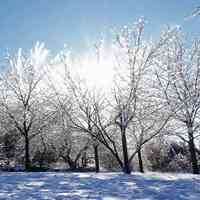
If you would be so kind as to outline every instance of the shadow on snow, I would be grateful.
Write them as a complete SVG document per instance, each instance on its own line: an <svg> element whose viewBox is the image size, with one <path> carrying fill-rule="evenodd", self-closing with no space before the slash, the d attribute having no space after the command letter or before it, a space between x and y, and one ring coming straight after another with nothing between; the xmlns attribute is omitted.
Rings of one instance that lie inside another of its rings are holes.
<svg viewBox="0 0 200 200"><path fill-rule="evenodd" d="M102 173L98 174L92 173L50 173L4 173L0 174L0 200L12 199L13 200L41 200L45 199L58 200L62 200L66 199L73 200L85 199L98 200L128 200L126 199L155 200L157 199L162 200L199 200L200 196L200 179L192 178L185 178L167 179L137 174L127 175L116 173Z"/></svg>

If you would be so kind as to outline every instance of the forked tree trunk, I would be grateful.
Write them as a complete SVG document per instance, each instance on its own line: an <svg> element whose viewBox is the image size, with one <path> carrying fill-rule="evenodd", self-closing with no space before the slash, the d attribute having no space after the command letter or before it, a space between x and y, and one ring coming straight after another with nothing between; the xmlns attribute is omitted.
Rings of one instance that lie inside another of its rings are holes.
<svg viewBox="0 0 200 200"><path fill-rule="evenodd" d="M98 149L98 145L94 145L94 149L95 163L95 169L96 173L98 173L100 169L99 164L99 158Z"/></svg>
<svg viewBox="0 0 200 200"><path fill-rule="evenodd" d="M128 155L127 144L126 135L126 131L125 127L122 126L121 128L122 144L123 156L124 162L123 169L124 173L129 174L131 173L129 162Z"/></svg>
<svg viewBox="0 0 200 200"><path fill-rule="evenodd" d="M74 162L70 157L71 156L67 156L66 160L71 170L75 170L77 168L77 164L75 160Z"/></svg>
<svg viewBox="0 0 200 200"><path fill-rule="evenodd" d="M188 129L189 145L190 157L192 165L192 168L193 174L199 174L199 169L198 162L196 154L194 139L194 137L193 128L191 124L189 124L187 125Z"/></svg>
<svg viewBox="0 0 200 200"><path fill-rule="evenodd" d="M139 168L140 172L143 173L144 173L143 161L142 158L141 150L139 147L138 154Z"/></svg>

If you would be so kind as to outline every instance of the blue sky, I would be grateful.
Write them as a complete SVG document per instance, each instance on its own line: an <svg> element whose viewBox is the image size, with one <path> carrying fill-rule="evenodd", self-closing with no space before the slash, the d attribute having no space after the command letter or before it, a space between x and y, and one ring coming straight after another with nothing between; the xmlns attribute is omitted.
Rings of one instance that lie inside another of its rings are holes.
<svg viewBox="0 0 200 200"><path fill-rule="evenodd" d="M100 37L101 33L105 34L113 28L128 24L134 21L141 16L143 16L149 21L148 32L151 35L156 35L165 24L175 25L176 24L182 25L185 30L189 33L194 33L199 34L200 17L189 21L184 21L184 17L190 14L194 8L200 4L197 0L0 0L0 57L5 53L7 49L12 52L19 48L29 48L38 41L45 42L46 46L55 52L62 48L64 43L68 44L73 49L76 51L84 51L88 43Z"/></svg>

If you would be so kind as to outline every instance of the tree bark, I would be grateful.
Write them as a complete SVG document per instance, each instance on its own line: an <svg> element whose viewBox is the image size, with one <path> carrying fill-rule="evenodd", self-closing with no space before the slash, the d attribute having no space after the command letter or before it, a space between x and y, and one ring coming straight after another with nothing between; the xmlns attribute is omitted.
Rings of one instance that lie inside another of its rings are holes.
<svg viewBox="0 0 200 200"><path fill-rule="evenodd" d="M142 158L141 150L139 147L138 154L139 168L140 172L143 173L144 173L143 161Z"/></svg>
<svg viewBox="0 0 200 200"><path fill-rule="evenodd" d="M86 158L87 160L86 156L86 152L84 152L82 158L81 157L82 166L84 169L87 165L87 161Z"/></svg>
<svg viewBox="0 0 200 200"><path fill-rule="evenodd" d="M28 134L25 134L25 167L26 171L30 170L31 165L30 161L29 146L29 141Z"/></svg>
<svg viewBox="0 0 200 200"><path fill-rule="evenodd" d="M199 169L198 162L196 154L194 139L194 137L193 128L191 124L189 124L187 125L188 129L189 145L190 157L192 165L193 174L199 174Z"/></svg>
<svg viewBox="0 0 200 200"><path fill-rule="evenodd" d="M77 168L77 164L75 160L74 162L70 157L71 156L66 156L66 158L65 159L69 166L71 170L73 170Z"/></svg>
<svg viewBox="0 0 200 200"><path fill-rule="evenodd" d="M131 173L129 162L128 156L127 145L126 135L126 131L125 127L122 126L121 128L122 142L123 157L124 161L123 169L124 173L129 174Z"/></svg>
<svg viewBox="0 0 200 200"><path fill-rule="evenodd" d="M95 169L96 173L98 173L100 168L99 165L99 158L98 149L98 145L94 145L94 149L95 163Z"/></svg>

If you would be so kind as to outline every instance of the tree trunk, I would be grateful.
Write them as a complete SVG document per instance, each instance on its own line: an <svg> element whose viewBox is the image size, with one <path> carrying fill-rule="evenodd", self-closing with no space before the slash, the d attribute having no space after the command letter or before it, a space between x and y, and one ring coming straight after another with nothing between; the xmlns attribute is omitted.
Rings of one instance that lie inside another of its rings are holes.
<svg viewBox="0 0 200 200"><path fill-rule="evenodd" d="M141 150L139 147L138 154L139 168L141 173L144 173L143 162L142 157Z"/></svg>
<svg viewBox="0 0 200 200"><path fill-rule="evenodd" d="M87 164L86 156L86 152L84 152L82 157L81 160L83 169L84 168L86 168Z"/></svg>
<svg viewBox="0 0 200 200"><path fill-rule="evenodd" d="M43 158L41 158L39 162L39 168L42 169L43 165Z"/></svg>
<svg viewBox="0 0 200 200"><path fill-rule="evenodd" d="M68 164L71 170L73 170L77 168L77 163L70 158L70 156L66 156L66 158L64 158Z"/></svg>
<svg viewBox="0 0 200 200"><path fill-rule="evenodd" d="M39 165L40 169L42 169L44 164L44 161L46 150L43 150L41 153L40 160L39 161Z"/></svg>
<svg viewBox="0 0 200 200"><path fill-rule="evenodd" d="M25 137L25 167L26 171L30 170L31 165L30 162L29 146L29 141L28 134L26 134Z"/></svg>
<svg viewBox="0 0 200 200"><path fill-rule="evenodd" d="M193 131L193 127L189 124L188 126L188 130L189 144L190 157L192 165L193 174L199 174L199 169L196 153L194 139Z"/></svg>
<svg viewBox="0 0 200 200"><path fill-rule="evenodd" d="M98 149L98 145L94 145L94 149L95 163L95 169L96 173L98 173L100 168L99 167L99 158Z"/></svg>
<svg viewBox="0 0 200 200"><path fill-rule="evenodd" d="M122 126L121 128L122 142L123 157L124 161L123 169L124 173L128 174L132 173L131 172L129 164L128 156L127 145L126 135L126 131L125 127Z"/></svg>

